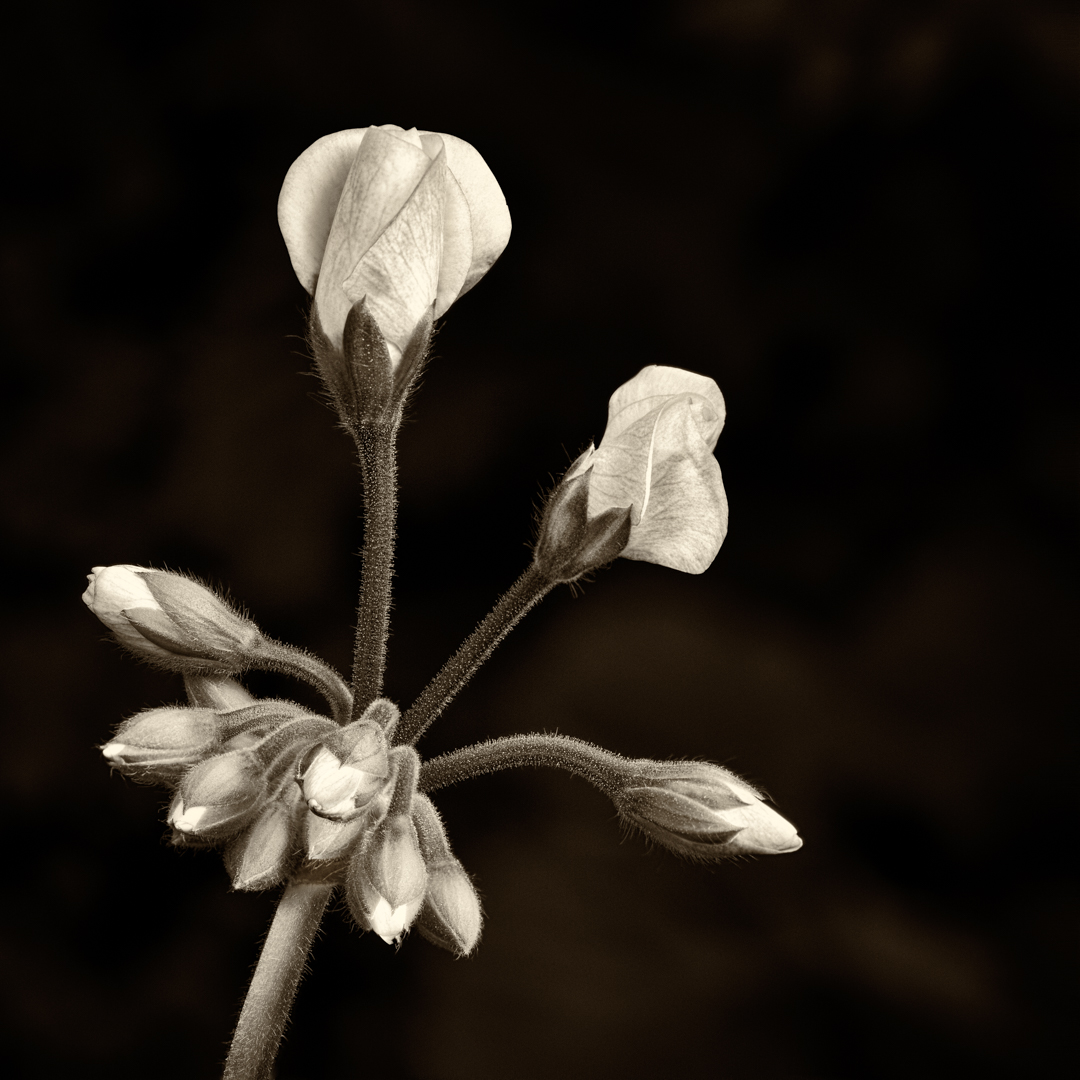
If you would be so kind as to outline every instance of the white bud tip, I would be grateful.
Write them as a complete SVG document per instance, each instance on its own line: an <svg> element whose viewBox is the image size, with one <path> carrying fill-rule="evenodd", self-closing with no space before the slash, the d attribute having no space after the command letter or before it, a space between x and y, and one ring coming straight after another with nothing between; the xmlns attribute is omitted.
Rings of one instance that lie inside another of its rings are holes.
<svg viewBox="0 0 1080 1080"><path fill-rule="evenodd" d="M403 904L392 910L388 901L381 896L375 908L371 913L369 919L372 930L389 945L399 942L403 936L411 913L409 909L413 905Z"/></svg>
<svg viewBox="0 0 1080 1080"><path fill-rule="evenodd" d="M207 807L200 806L183 809L181 813L171 817L170 824L179 831L184 833L193 832L207 812Z"/></svg>
<svg viewBox="0 0 1080 1080"><path fill-rule="evenodd" d="M128 748L125 744L113 741L107 744L101 748L101 752L106 759L113 763L122 762Z"/></svg>

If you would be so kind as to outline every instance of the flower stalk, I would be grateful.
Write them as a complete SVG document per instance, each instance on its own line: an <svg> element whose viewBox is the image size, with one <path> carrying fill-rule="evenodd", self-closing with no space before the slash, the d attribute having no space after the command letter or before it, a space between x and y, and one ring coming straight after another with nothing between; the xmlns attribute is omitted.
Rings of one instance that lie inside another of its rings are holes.
<svg viewBox="0 0 1080 1080"><path fill-rule="evenodd" d="M333 888L324 884L289 884L280 900L259 958L241 1013L226 1062L223 1080L272 1080L274 1062L296 993L306 967L308 956Z"/></svg>
<svg viewBox="0 0 1080 1080"><path fill-rule="evenodd" d="M364 490L364 545L362 551L362 569L354 652L352 720L359 719L370 704L381 695L385 670L391 599L397 504L396 423L368 423L356 428L354 434L362 471Z"/></svg>
<svg viewBox="0 0 1080 1080"><path fill-rule="evenodd" d="M447 662L403 716L394 736L395 744L414 744L446 707L520 620L554 587L555 583L543 574L534 563L523 573Z"/></svg>

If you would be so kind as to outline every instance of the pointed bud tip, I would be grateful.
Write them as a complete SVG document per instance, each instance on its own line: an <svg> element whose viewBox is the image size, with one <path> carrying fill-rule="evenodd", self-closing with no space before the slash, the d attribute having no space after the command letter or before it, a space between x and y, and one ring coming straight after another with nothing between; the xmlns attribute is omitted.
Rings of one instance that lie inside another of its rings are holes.
<svg viewBox="0 0 1080 1080"><path fill-rule="evenodd" d="M206 814L208 809L204 806L185 808L181 802L177 813L170 816L170 823L174 828L183 833L190 833L195 831Z"/></svg>

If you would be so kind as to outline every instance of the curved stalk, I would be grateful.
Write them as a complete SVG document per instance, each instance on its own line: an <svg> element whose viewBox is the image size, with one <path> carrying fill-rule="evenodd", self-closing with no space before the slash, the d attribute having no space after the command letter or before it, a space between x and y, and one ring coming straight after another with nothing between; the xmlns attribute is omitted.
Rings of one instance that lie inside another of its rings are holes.
<svg viewBox="0 0 1080 1080"><path fill-rule="evenodd" d="M224 1070L223 1080L272 1080L274 1062L296 992L305 969L308 955L333 887L325 884L295 883L287 887L279 903L243 1005Z"/></svg>

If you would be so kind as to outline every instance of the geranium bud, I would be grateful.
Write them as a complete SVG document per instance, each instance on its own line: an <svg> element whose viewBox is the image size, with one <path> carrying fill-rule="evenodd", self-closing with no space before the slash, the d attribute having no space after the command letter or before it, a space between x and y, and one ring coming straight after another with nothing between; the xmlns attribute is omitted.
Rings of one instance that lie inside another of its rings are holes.
<svg viewBox="0 0 1080 1080"><path fill-rule="evenodd" d="M803 845L794 827L764 803L756 790L723 767L695 761L677 762L636 761L627 763L625 780L614 800L624 820L641 828L649 837L683 855L710 860L741 854L775 854L796 851Z"/></svg>
<svg viewBox="0 0 1080 1080"><path fill-rule="evenodd" d="M604 565L619 556L627 545L631 530L631 513L628 507L612 508L590 518L588 512L590 470L560 482L550 497L544 511L534 554L535 566L550 580L556 582L570 582L587 572ZM576 462L567 475L574 471Z"/></svg>
<svg viewBox="0 0 1080 1080"><path fill-rule="evenodd" d="M294 162L284 181L278 203L279 224L297 277L313 296L318 325L333 349L342 349L346 317L361 299L382 333L393 365L398 365L419 324L427 317L438 318L486 273L509 241L510 217L500 187L479 153L468 143L449 135L387 125L342 131L319 139Z"/></svg>
<svg viewBox="0 0 1080 1080"><path fill-rule="evenodd" d="M399 940L414 920L423 902L427 881L426 869L420 851L415 827L407 814L392 814L381 823L351 862L347 878L347 895L350 907L359 922L371 928L388 943Z"/></svg>
<svg viewBox="0 0 1080 1080"><path fill-rule="evenodd" d="M343 857L364 834L370 823L366 813L348 822L341 822L321 817L308 812L303 815L303 839L307 858L316 861L327 861Z"/></svg>
<svg viewBox="0 0 1080 1080"><path fill-rule="evenodd" d="M209 589L180 575L127 565L94 568L82 600L127 648L143 659L169 669L194 674L237 672L248 666L252 653L264 641L254 623L233 611Z"/></svg>
<svg viewBox="0 0 1080 1080"><path fill-rule="evenodd" d="M589 522L611 510L629 508L631 527L628 541L620 554L625 558L647 561L692 573L702 573L717 555L727 530L728 508L720 469L713 452L725 418L724 400L714 380L679 369L652 365L617 390L610 400L608 423L599 448L591 448L572 465L562 484L587 474Z"/></svg>
<svg viewBox="0 0 1080 1080"><path fill-rule="evenodd" d="M302 807L299 789L290 783L284 786L278 797L270 801L251 825L228 845L224 855L226 867L237 890L253 891L269 888L281 882L299 856L296 841Z"/></svg>
<svg viewBox="0 0 1080 1080"><path fill-rule="evenodd" d="M310 810L319 816L344 821L356 817L385 784L389 773L388 746L383 727L371 720L362 718L333 733L301 760L296 776Z"/></svg>
<svg viewBox="0 0 1080 1080"><path fill-rule="evenodd" d="M478 942L482 927L482 916L479 898L469 876L456 858L451 858L427 864L428 883L426 896L416 923L417 929L427 940L460 956L469 954Z"/></svg>
<svg viewBox="0 0 1080 1080"><path fill-rule="evenodd" d="M379 824L385 817L390 805L392 791L389 783L382 787L358 816L347 822L340 822L315 815L309 811L303 815L303 839L308 858L317 861L326 861L343 857Z"/></svg>
<svg viewBox="0 0 1080 1080"><path fill-rule="evenodd" d="M254 704L257 700L235 679L228 676L207 676L195 674L185 674L184 683L191 706L211 709L219 713L237 710Z"/></svg>
<svg viewBox="0 0 1080 1080"><path fill-rule="evenodd" d="M218 720L215 713L210 709L173 707L146 710L126 721L119 727L112 740L102 747L102 752L111 765L137 779L166 781L177 779L189 768L214 750L219 742Z"/></svg>
<svg viewBox="0 0 1080 1080"><path fill-rule="evenodd" d="M213 839L233 835L245 826L264 802L266 794L266 777L253 751L239 750L211 757L185 774L169 814L169 824L178 831Z"/></svg>

